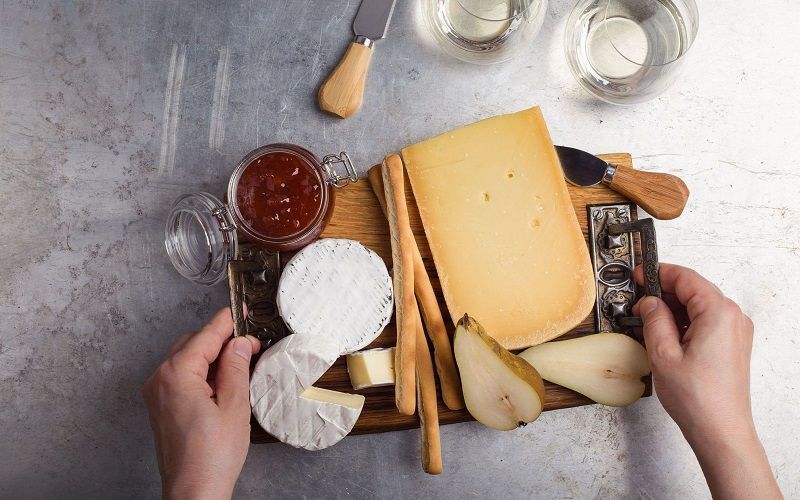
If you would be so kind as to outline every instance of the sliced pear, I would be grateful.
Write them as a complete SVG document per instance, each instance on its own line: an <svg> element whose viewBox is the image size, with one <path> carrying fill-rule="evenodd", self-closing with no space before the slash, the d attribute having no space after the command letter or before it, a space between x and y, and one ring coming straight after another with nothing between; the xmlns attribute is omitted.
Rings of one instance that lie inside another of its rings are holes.
<svg viewBox="0 0 800 500"><path fill-rule="evenodd" d="M488 427L500 430L511 430L536 420L542 411L545 392L543 381L538 373L527 361L511 353L490 337L474 319L466 315L458 323L454 339L454 349L456 361L459 369L466 407L475 419Z"/></svg>
<svg viewBox="0 0 800 500"><path fill-rule="evenodd" d="M523 351L520 355L535 367L544 379L583 394L598 403L610 406L626 406L638 400L646 388L641 378L651 373L648 357L645 348L629 336L617 333L599 333L569 340L549 342L535 346Z"/></svg>

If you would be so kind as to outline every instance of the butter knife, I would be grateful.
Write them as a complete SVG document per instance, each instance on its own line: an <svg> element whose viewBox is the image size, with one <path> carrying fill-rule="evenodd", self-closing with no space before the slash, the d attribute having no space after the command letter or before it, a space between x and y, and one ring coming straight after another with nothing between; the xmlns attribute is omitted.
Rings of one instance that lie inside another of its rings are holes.
<svg viewBox="0 0 800 500"><path fill-rule="evenodd" d="M665 173L647 172L609 163L585 151L565 146L555 146L566 180L574 185L586 187L602 183L627 197L657 219L667 220L676 218L683 212L689 196L689 189L679 177Z"/></svg>
<svg viewBox="0 0 800 500"><path fill-rule="evenodd" d="M318 93L318 103L322 110L343 118L349 117L361 107L364 93L367 72L371 58L374 41L384 38L395 4L395 0L363 0L353 22L354 41L350 45L341 60L321 86Z"/></svg>

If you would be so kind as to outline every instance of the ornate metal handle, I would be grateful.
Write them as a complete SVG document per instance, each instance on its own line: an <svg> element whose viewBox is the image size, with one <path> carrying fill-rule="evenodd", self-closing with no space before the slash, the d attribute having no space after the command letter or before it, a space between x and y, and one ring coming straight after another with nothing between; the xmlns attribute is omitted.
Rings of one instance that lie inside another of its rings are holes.
<svg viewBox="0 0 800 500"><path fill-rule="evenodd" d="M277 286L280 275L280 255L276 252L271 252L252 244L241 244L239 248L239 258L228 262L228 281L235 336L252 335L259 339L264 350L285 336L289 333L278 313L276 301ZM247 314L244 313L244 303L248 308Z"/></svg>
<svg viewBox="0 0 800 500"><path fill-rule="evenodd" d="M631 310L637 298L637 287L632 274L636 261L636 254L633 233L640 233L645 278L644 291L646 295L662 296L658 275L658 260L655 230L652 219L633 220L636 208L634 204L625 204L597 205L588 206L588 213L590 248L597 286L597 299L595 311L596 326L598 331L629 331L632 327L641 326L641 318L631 317Z"/></svg>
<svg viewBox="0 0 800 500"><path fill-rule="evenodd" d="M607 225L607 231L610 236L620 235L624 233L639 233L642 245L644 276L644 289L645 295L650 296L663 297L659 279L659 264L654 224L652 219L647 218L629 222ZM634 316L617 317L617 323L624 327L642 327L642 319Z"/></svg>
<svg viewBox="0 0 800 500"><path fill-rule="evenodd" d="M243 273L259 271L260 267L256 261L232 260L228 262L228 281L232 316L234 327L233 333L234 337L242 336L247 334L247 329L246 318L244 314L244 294Z"/></svg>

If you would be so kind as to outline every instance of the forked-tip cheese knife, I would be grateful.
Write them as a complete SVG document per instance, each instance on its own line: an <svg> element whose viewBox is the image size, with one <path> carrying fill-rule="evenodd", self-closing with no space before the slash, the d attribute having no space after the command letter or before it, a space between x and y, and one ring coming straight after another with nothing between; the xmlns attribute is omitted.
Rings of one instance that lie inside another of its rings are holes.
<svg viewBox="0 0 800 500"><path fill-rule="evenodd" d="M319 89L318 100L321 109L342 118L348 117L357 111L362 104L367 72L372 53L372 47L375 40L384 38L394 8L395 0L363 0L352 24L355 38L337 65Z"/></svg>
<svg viewBox="0 0 800 500"><path fill-rule="evenodd" d="M670 174L646 172L623 166L611 164L585 151L563 146L555 146L566 180L575 185L585 187L604 183L612 189L626 196L655 218L665 220L677 218L683 211L689 196L689 189L680 178Z"/></svg>

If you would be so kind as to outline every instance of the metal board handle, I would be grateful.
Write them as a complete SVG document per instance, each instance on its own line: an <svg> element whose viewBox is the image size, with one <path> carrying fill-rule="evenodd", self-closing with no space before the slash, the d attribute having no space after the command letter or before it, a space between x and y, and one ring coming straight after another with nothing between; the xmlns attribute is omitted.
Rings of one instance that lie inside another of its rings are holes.
<svg viewBox="0 0 800 500"><path fill-rule="evenodd" d="M620 235L624 233L639 233L642 245L644 277L644 296L654 296L662 299L662 292L659 279L659 264L656 239L655 227L652 219L648 218L629 222L607 225L607 233L612 236ZM643 327L642 318L631 316L617 318L618 325L625 327Z"/></svg>

